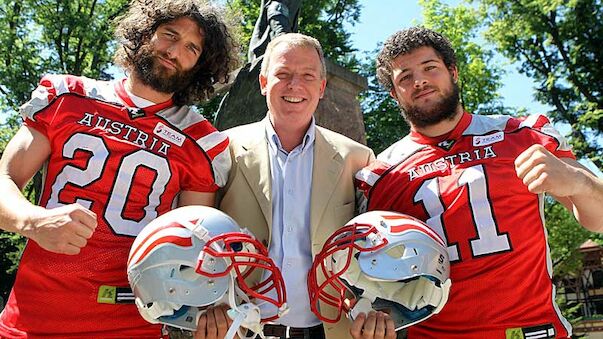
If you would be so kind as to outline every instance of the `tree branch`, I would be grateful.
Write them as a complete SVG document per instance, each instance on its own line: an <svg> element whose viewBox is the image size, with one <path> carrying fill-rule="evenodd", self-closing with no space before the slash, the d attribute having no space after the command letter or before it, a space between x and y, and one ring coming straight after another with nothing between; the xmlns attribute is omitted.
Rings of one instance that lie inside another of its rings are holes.
<svg viewBox="0 0 603 339"><path fill-rule="evenodd" d="M559 28L556 21L556 11L551 11L548 16L542 15L540 16L544 23L548 25L551 36L554 44L557 48L567 69L569 70L568 77L571 83L591 102L598 103L598 108L601 108L600 103L591 92L586 85L581 82L576 76L577 72L575 66L569 58L566 47L560 37Z"/></svg>

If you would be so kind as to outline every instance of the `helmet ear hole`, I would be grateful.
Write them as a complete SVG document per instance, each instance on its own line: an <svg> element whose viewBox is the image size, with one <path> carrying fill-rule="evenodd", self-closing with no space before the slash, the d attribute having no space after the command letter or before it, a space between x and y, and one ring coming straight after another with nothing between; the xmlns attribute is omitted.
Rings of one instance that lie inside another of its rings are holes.
<svg viewBox="0 0 603 339"><path fill-rule="evenodd" d="M400 243L385 250L385 253L390 257L395 259L402 258L404 255L406 248L405 244Z"/></svg>
<svg viewBox="0 0 603 339"><path fill-rule="evenodd" d="M194 268L189 266L183 265L182 264L179 268L179 274L182 279L188 281L194 281L198 279L198 274L196 273Z"/></svg>

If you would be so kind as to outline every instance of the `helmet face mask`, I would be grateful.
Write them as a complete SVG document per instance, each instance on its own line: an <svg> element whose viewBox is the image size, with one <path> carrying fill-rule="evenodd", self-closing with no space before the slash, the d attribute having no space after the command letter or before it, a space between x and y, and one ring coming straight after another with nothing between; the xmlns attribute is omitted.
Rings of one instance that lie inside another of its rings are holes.
<svg viewBox="0 0 603 339"><path fill-rule="evenodd" d="M323 321L332 322L338 321L342 313L353 319L361 312L367 313L372 310L383 311L391 316L398 330L419 322L439 312L447 300L450 285L449 274L449 262L446 246L439 236L420 221L409 216L393 212L373 211L359 215L334 233L326 242L322 250L316 257L308 277L312 311Z"/></svg>
<svg viewBox="0 0 603 339"><path fill-rule="evenodd" d="M188 330L195 330L199 318L207 307L223 303L229 304L233 315L251 312L258 313L252 317L254 324L241 323L255 331L262 328L260 323L278 318L280 314L270 315L263 320L259 317L259 309L256 304L268 302L274 304L280 312L286 310L284 281L279 270L268 256L267 249L248 232L240 228L234 220L218 210L203 206L187 206L175 209L161 216L149 223L136 238L130 252L128 263L128 278L135 296L135 302L143 318L152 323L160 323ZM249 286L245 280L259 268L268 272L260 283ZM263 295L270 290L277 297L271 298Z"/></svg>

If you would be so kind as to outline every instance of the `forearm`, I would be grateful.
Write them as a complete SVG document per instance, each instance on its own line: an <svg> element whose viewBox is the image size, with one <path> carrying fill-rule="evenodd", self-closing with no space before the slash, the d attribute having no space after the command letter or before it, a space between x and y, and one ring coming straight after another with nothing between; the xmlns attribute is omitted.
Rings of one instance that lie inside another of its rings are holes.
<svg viewBox="0 0 603 339"><path fill-rule="evenodd" d="M580 187L577 193L570 196L568 198L572 205L573 214L581 225L587 229L594 232L603 232L603 181L591 173L582 168L577 170L577 174L576 181Z"/></svg>
<svg viewBox="0 0 603 339"><path fill-rule="evenodd" d="M26 199L12 179L6 174L1 174L0 177L0 201L0 229L11 232L17 233L26 236L32 227L31 218L30 219L31 214L37 210L42 208L31 203Z"/></svg>

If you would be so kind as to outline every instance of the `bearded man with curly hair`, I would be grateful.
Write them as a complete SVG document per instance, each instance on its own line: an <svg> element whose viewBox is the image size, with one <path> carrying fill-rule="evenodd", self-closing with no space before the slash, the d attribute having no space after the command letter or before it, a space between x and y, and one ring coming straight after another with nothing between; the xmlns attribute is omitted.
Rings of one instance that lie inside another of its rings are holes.
<svg viewBox="0 0 603 339"><path fill-rule="evenodd" d="M0 228L28 237L15 283L7 304L0 316L0 337L17 338L45 337L66 338L159 338L162 334L161 326L148 324L138 313L127 281L126 262L133 239L149 221L179 205L213 205L215 191L226 183L231 164L228 152L228 138L186 105L211 97L214 83L225 83L237 63L234 41L219 10L200 0L135 0L126 14L118 19L116 34L119 45L115 60L126 72L127 78L109 82L68 75L46 75L28 101L20 109L24 124L7 146L0 163ZM33 205L20 193L33 175L44 167L44 185L39 205Z"/></svg>

